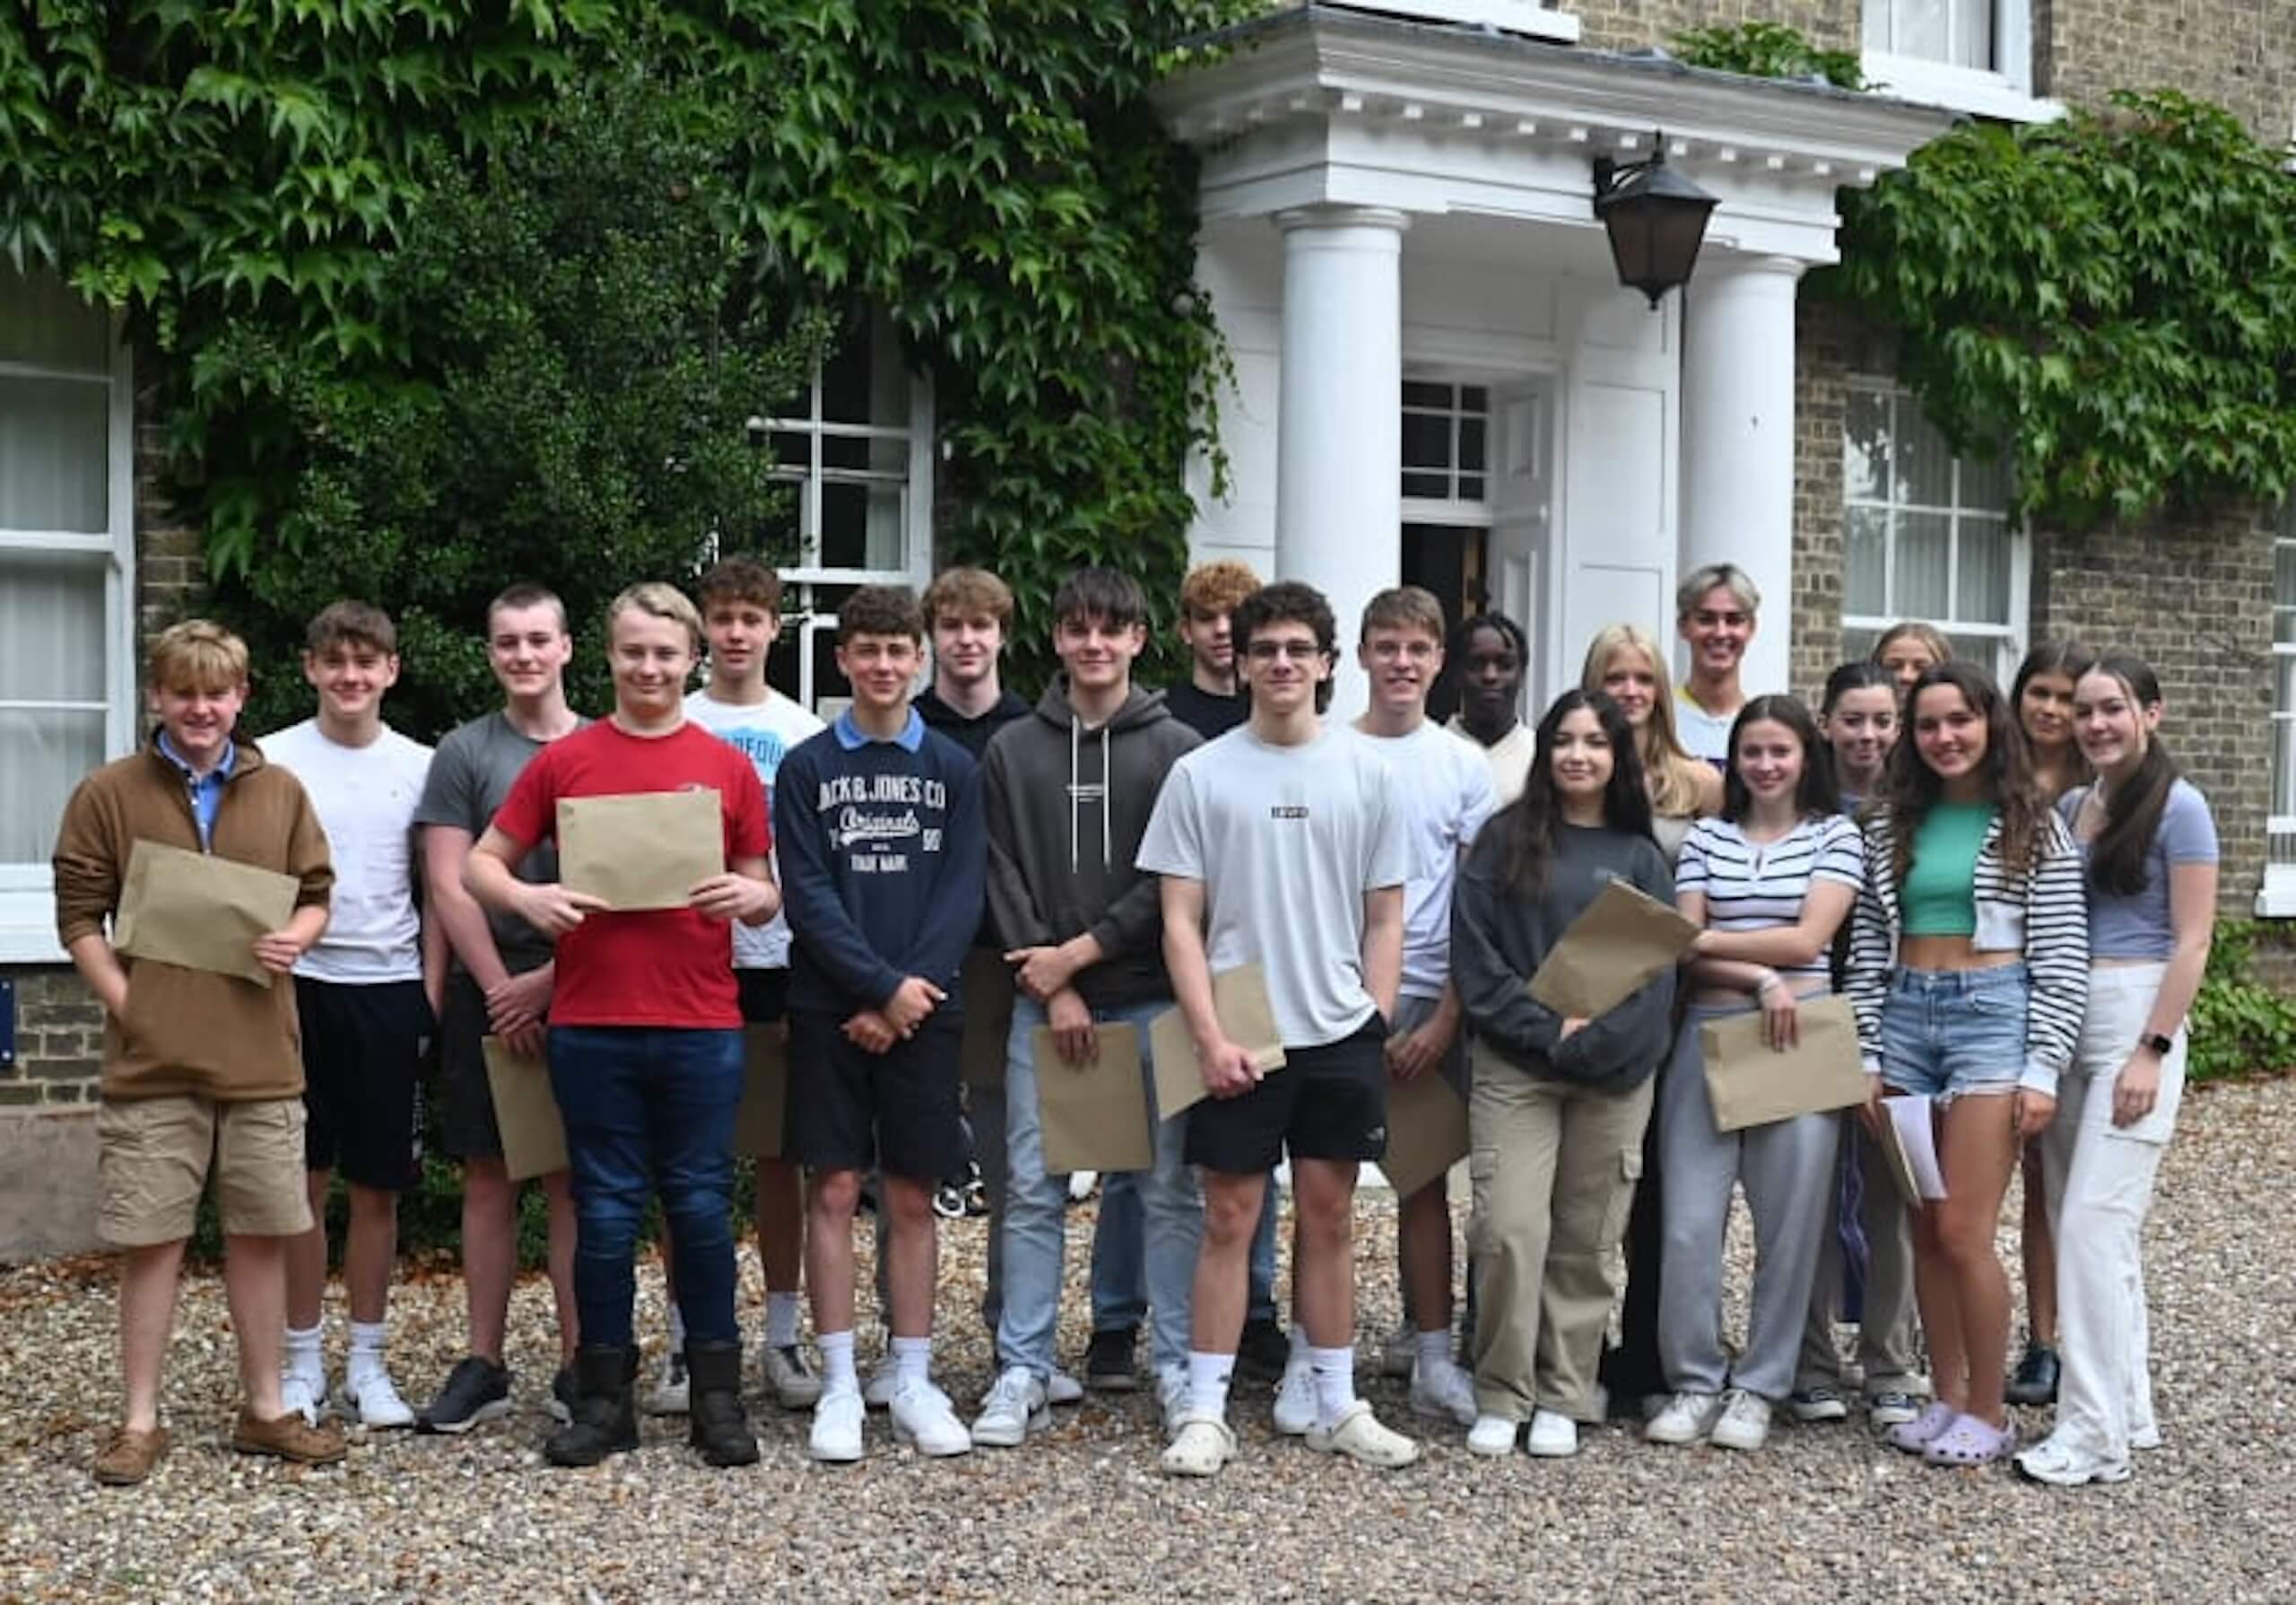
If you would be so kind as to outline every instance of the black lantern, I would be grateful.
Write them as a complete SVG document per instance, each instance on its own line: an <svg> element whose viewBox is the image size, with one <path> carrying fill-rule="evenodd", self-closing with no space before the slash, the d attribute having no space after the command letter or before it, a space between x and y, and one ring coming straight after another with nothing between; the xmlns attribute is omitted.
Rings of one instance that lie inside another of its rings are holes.
<svg viewBox="0 0 2296 1605"><path fill-rule="evenodd" d="M1665 166L1662 135L1648 161L1620 165L1603 156L1594 161L1594 212L1605 226L1620 283L1645 292L1654 310L1665 292L1686 283L1692 275L1709 214L1718 199Z"/></svg>

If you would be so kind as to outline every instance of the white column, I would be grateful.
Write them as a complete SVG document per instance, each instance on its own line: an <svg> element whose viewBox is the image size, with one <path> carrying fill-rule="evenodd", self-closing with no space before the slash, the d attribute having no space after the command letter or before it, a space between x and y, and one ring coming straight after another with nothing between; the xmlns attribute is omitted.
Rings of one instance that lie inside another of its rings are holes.
<svg viewBox="0 0 2296 1605"><path fill-rule="evenodd" d="M1386 209L1318 205L1276 215L1285 244L1276 490L1276 578L1301 580L1323 590L1334 608L1341 652L1333 717L1352 717L1367 702L1363 677L1352 659L1362 609L1373 593L1399 582L1400 509L1400 249L1406 214Z"/></svg>
<svg viewBox="0 0 2296 1605"><path fill-rule="evenodd" d="M1795 487L1795 309L1797 280L1806 264L1783 257L1738 257L1709 251L1703 255L1685 292L1682 417L1683 462L1679 579L1708 563L1733 562L1751 576L1761 593L1760 624L1743 667L1742 684L1751 695L1789 689Z"/></svg>

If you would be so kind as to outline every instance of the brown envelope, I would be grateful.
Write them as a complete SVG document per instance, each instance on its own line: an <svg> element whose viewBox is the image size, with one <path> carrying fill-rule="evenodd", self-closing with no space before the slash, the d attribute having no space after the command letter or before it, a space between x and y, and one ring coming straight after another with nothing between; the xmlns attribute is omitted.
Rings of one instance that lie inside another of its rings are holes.
<svg viewBox="0 0 2296 1605"><path fill-rule="evenodd" d="M1676 966L1700 929L1677 912L1624 882L1613 879L1570 925L1533 976L1528 990L1536 1001L1564 1016L1593 1019L1608 1012L1659 974Z"/></svg>
<svg viewBox="0 0 2296 1605"><path fill-rule="evenodd" d="M685 908L693 885L724 872L726 868L721 798L716 789L701 789L561 798L557 804L556 827L561 882L567 889L600 897L615 912L630 912Z"/></svg>
<svg viewBox="0 0 2296 1605"><path fill-rule="evenodd" d="M1042 1135L1044 1168L1048 1174L1065 1174L1084 1169L1106 1172L1144 1171L1154 1165L1154 1144L1141 1075L1138 1034L1132 1025L1116 1024L1097 1026L1098 1056L1080 1068L1061 1058L1048 1026L1036 1027L1031 1038Z"/></svg>
<svg viewBox="0 0 2296 1605"><path fill-rule="evenodd" d="M1796 1046L1782 1052L1770 1048L1763 1038L1763 1015L1758 1010L1704 1022L1699 1028L1706 1077L1718 1131L1727 1132L1805 1114L1853 1107L1865 1102L1867 1092L1851 1007L1844 997L1828 996L1801 1001Z"/></svg>
<svg viewBox="0 0 2296 1605"><path fill-rule="evenodd" d="M996 1087L1004 1086L1010 1029L1017 989L1013 968L996 949L976 946L968 950L961 967L961 1029L959 1057L961 1077L967 1086Z"/></svg>
<svg viewBox="0 0 2296 1605"><path fill-rule="evenodd" d="M513 1053L496 1036L484 1035L482 1043L493 1105L501 1138L506 1171L513 1182L567 1170L569 1162L563 1125L544 1059Z"/></svg>
<svg viewBox="0 0 2296 1605"><path fill-rule="evenodd" d="M1213 975L1214 1011L1229 1038L1250 1052L1252 1063L1265 1075L1283 1067L1285 1059L1261 965L1248 963ZM1169 1120L1207 1096L1186 1018L1177 1006L1157 1016L1150 1025L1158 1118Z"/></svg>
<svg viewBox="0 0 2296 1605"><path fill-rule="evenodd" d="M1387 1083L1387 1146L1379 1165L1398 1199L1406 1199L1443 1175L1470 1151L1467 1105L1439 1070L1432 1067L1410 1081Z"/></svg>
<svg viewBox="0 0 2296 1605"><path fill-rule="evenodd" d="M257 938L284 927L292 916L300 887L296 877L231 859L140 839L132 847L115 929L114 947L129 956L237 977L269 988L274 977L255 957L253 946Z"/></svg>
<svg viewBox="0 0 2296 1605"><path fill-rule="evenodd" d="M745 1084L736 1114L734 1153L768 1159L781 1157L787 1094L787 1065L785 1033L780 1025L755 1024L745 1026Z"/></svg>

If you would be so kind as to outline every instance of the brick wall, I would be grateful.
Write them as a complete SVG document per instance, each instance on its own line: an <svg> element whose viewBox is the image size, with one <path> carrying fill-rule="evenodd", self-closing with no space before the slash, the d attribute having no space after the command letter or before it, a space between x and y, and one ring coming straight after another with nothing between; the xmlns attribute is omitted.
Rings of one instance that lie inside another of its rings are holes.
<svg viewBox="0 0 2296 1605"><path fill-rule="evenodd" d="M2296 118L2296 4L2290 0L2037 0L2034 22L2038 92L2072 103L2098 104L2114 88L2171 87L2219 102L2241 118L2259 138L2274 144L2288 139Z"/></svg>
<svg viewBox="0 0 2296 1605"><path fill-rule="evenodd" d="M1669 46L1673 33L1687 29L1755 22L1781 23L1795 28L1821 48L1856 49L1862 24L1862 7L1854 0L1657 0L1657 4L1637 4L1635 0L1587 0L1580 4L1561 5L1580 19L1582 45L1600 49L1628 49L1654 45Z"/></svg>

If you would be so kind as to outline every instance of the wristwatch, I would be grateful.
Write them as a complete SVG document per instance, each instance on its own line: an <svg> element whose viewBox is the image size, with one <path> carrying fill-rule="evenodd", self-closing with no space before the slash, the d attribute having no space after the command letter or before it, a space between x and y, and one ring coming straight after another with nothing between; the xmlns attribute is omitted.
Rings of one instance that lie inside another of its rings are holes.
<svg viewBox="0 0 2296 1605"><path fill-rule="evenodd" d="M2166 1057L2171 1051L2174 1044L2171 1037L2155 1033L2140 1036L2140 1046L2151 1050L2158 1056Z"/></svg>

